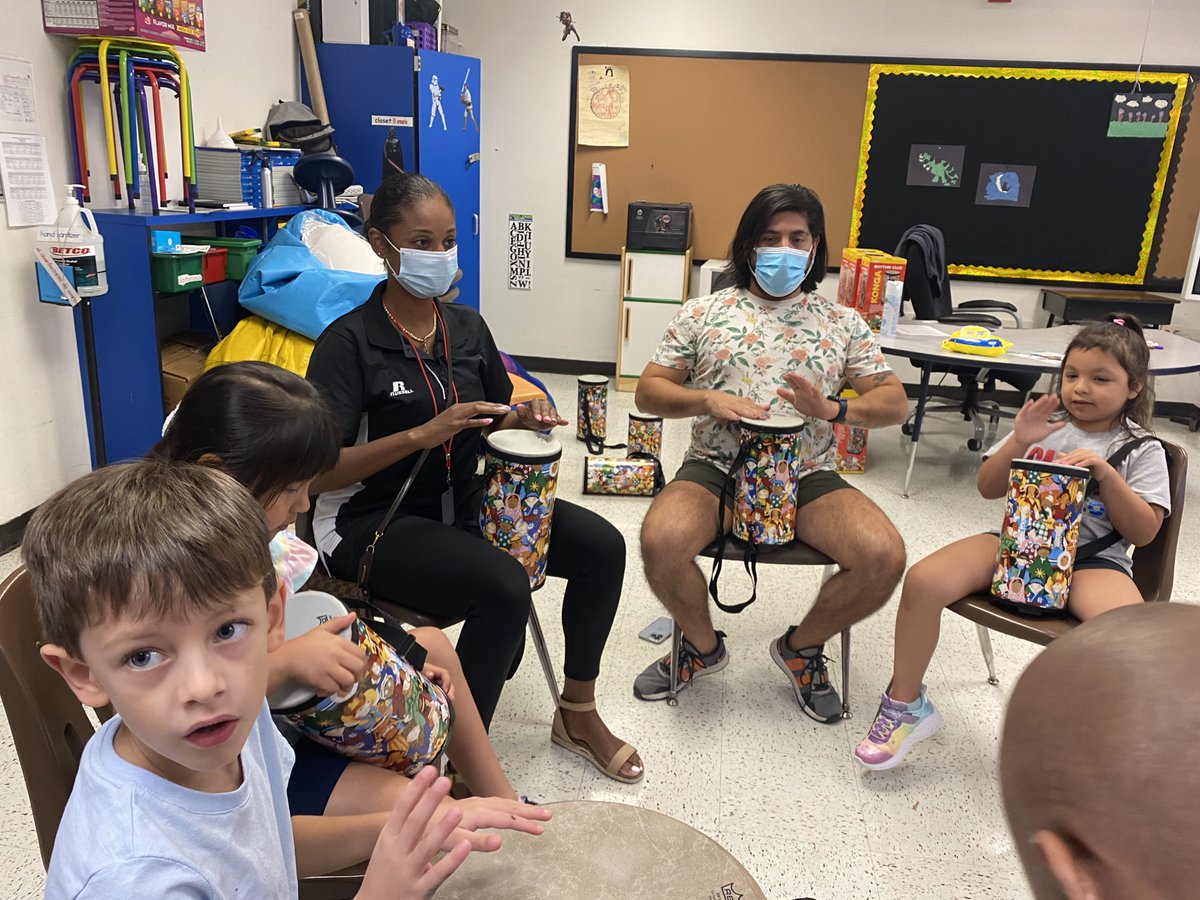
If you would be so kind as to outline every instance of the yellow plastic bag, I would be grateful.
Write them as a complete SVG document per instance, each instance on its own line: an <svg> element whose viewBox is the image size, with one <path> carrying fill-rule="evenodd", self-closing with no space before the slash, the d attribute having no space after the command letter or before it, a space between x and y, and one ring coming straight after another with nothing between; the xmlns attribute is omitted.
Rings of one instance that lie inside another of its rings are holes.
<svg viewBox="0 0 1200 900"><path fill-rule="evenodd" d="M216 345L209 355L205 366L206 370L222 364L250 360L267 362L289 370L301 377L305 376L315 342L304 336L257 316L250 316L240 321L232 332Z"/></svg>
<svg viewBox="0 0 1200 900"><path fill-rule="evenodd" d="M955 352L994 357L1001 356L1012 346L1012 342L993 335L986 327L975 325L968 325L954 333L942 342L942 349Z"/></svg>

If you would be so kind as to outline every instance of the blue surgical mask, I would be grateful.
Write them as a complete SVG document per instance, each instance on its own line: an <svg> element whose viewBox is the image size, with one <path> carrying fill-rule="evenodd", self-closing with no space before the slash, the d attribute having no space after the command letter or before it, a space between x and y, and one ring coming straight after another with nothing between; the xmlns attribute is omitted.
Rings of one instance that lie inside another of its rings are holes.
<svg viewBox="0 0 1200 900"><path fill-rule="evenodd" d="M773 297L780 298L787 297L798 289L809 271L810 251L786 247L756 247L755 252L754 276L762 290Z"/></svg>
<svg viewBox="0 0 1200 900"><path fill-rule="evenodd" d="M385 241L400 254L400 268L397 272L385 258L385 265L398 284L414 297L425 298L439 297L449 291L458 268L457 259L457 245L445 251L429 251L406 248L398 248L384 235Z"/></svg>

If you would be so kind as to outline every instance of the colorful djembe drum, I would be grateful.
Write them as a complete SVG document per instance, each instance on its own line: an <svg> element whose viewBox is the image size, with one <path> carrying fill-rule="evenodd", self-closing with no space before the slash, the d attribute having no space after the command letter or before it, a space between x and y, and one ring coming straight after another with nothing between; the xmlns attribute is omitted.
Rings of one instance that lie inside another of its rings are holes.
<svg viewBox="0 0 1200 900"><path fill-rule="evenodd" d="M1060 611L1065 609L1075 558L1080 518L1085 505L1089 474L1088 469L1032 460L1014 460L1011 466L1006 512L1001 532L997 564L992 578L991 593L997 600L1022 612L1037 614Z"/></svg>
<svg viewBox="0 0 1200 900"><path fill-rule="evenodd" d="M441 688L425 677L363 621L358 620L338 635L355 643L367 655L367 666L357 685L345 694L321 697L309 686L294 681L284 684L267 698L272 712L284 717L309 738L343 756L411 775L437 759L448 741L453 719L451 704ZM287 601L285 636L290 640L348 612L344 604L332 595L315 591L298 592Z"/></svg>
<svg viewBox="0 0 1200 900"><path fill-rule="evenodd" d="M641 454L661 459L662 448L663 424L663 417L632 411L629 415L627 445L629 455Z"/></svg>
<svg viewBox="0 0 1200 900"><path fill-rule="evenodd" d="M545 579L559 467L562 451L561 444L555 439L529 431L508 429L488 435L485 468L486 487L480 514L480 527L484 535L492 544L514 556L524 567L529 576L531 589L539 588Z"/></svg>
<svg viewBox="0 0 1200 900"><path fill-rule="evenodd" d="M601 375L582 375L577 380L577 439L586 442L590 452L599 453L604 450L604 441L607 436L607 407L608 377Z"/></svg>
<svg viewBox="0 0 1200 900"><path fill-rule="evenodd" d="M653 497L664 485L661 465L657 459L652 457L622 458L603 456L585 456L584 464L583 494Z"/></svg>
<svg viewBox="0 0 1200 900"><path fill-rule="evenodd" d="M799 450L799 442L805 423L801 417L773 416L766 420L744 418L740 420L741 448L730 474L735 483L733 536L756 546L776 546L790 543L794 538L797 491L802 465Z"/></svg>

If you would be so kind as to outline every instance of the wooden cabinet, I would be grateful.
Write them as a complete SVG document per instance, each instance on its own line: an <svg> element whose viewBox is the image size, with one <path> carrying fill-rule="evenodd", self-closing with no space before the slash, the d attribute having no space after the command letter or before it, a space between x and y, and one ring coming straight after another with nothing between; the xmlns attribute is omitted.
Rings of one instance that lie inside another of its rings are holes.
<svg viewBox="0 0 1200 900"><path fill-rule="evenodd" d="M619 306L616 386L618 390L635 390L639 376L659 345L665 329L687 297L692 255L690 248L684 254L652 251L623 251L621 265L621 294Z"/></svg>

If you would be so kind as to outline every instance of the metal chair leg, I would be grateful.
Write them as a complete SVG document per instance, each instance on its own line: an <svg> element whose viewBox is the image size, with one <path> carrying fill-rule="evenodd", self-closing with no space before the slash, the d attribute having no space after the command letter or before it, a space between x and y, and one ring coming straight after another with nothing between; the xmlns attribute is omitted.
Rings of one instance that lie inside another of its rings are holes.
<svg viewBox="0 0 1200 900"><path fill-rule="evenodd" d="M842 719L847 720L852 718L849 701L850 685L850 644L851 632L848 627L841 633L842 679Z"/></svg>
<svg viewBox="0 0 1200 900"><path fill-rule="evenodd" d="M981 649L988 672L988 683L994 686L999 684L995 669L993 649L990 637L990 632L985 626L978 624L976 626Z"/></svg>
<svg viewBox="0 0 1200 900"><path fill-rule="evenodd" d="M554 665L549 653L535 606L531 600L529 611L528 624L536 651L538 656L555 706L558 706L560 695L555 673Z"/></svg>
<svg viewBox="0 0 1200 900"><path fill-rule="evenodd" d="M669 686L667 704L672 707L677 706L680 686L679 675L679 659L681 650L682 638L681 631L676 621L672 619L671 643L669 673Z"/></svg>

